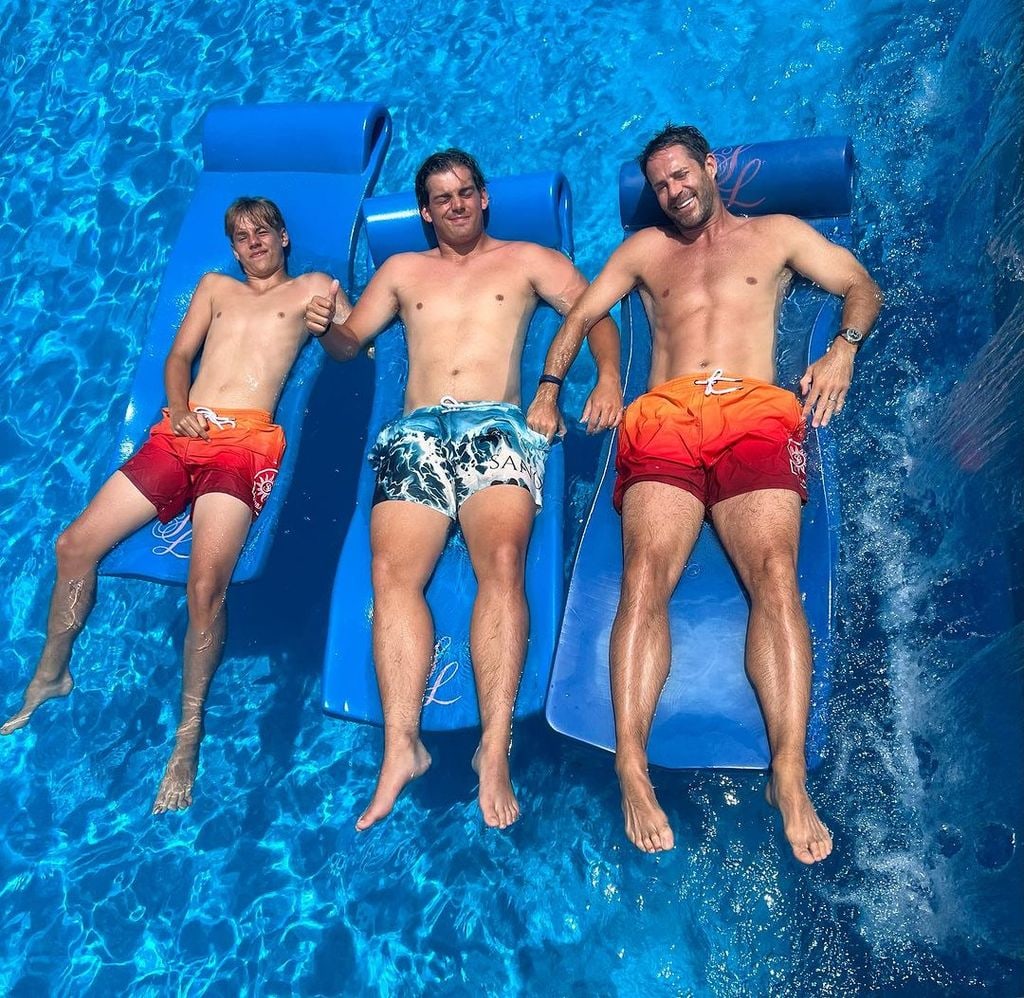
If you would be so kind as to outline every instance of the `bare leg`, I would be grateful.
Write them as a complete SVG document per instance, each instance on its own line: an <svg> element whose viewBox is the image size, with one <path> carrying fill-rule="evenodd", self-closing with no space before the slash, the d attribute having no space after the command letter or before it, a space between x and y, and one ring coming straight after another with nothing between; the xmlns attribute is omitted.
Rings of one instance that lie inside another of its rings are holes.
<svg viewBox="0 0 1024 998"><path fill-rule="evenodd" d="M532 496L526 489L513 485L493 485L473 495L464 504L459 515L478 585L471 623L471 652L482 726L481 741L473 759L473 766L480 778L479 804L486 825L505 829L519 817L519 808L511 782L508 762L511 745L513 711L524 664L529 630L529 614L524 590L526 553L536 511Z"/></svg>
<svg viewBox="0 0 1024 998"><path fill-rule="evenodd" d="M0 735L9 735L25 726L36 709L48 699L66 696L74 686L69 663L74 640L83 627L94 602L96 586L96 568L99 561L110 548L155 516L155 508L122 473L116 472L101 488L83 512L59 537L56 545L57 575L50 601L46 640L33 676L25 690L21 708L0 727Z"/></svg>
<svg viewBox="0 0 1024 998"><path fill-rule="evenodd" d="M825 859L832 850L832 837L817 815L806 791L805 740L809 709L812 660L810 637L799 593L796 568L800 521L800 500L795 493L784 490L763 490L726 499L712 507L713 523L737 569L751 600L746 647L746 666L764 713L772 760L766 797L782 814L784 831L797 859L808 864Z"/></svg>
<svg viewBox="0 0 1024 998"><path fill-rule="evenodd" d="M425 772L431 760L418 735L424 691L434 655L434 628L423 592L444 547L451 521L441 512L409 502L387 501L374 506L371 517L372 572L374 596L373 639L374 657L384 716L384 755L373 797L355 824L358 830L363 831L388 814L405 785Z"/></svg>
<svg viewBox="0 0 1024 998"><path fill-rule="evenodd" d="M667 605L698 537L704 517L704 506L695 496L681 489L658 482L638 482L625 493L622 514L623 546L623 574L620 601L611 635L610 650L611 679L616 731L616 770L620 783L626 833L631 842L646 853L667 850L674 847L674 837L665 814L658 803L648 774L647 744L655 709L669 671L671 655Z"/></svg>
<svg viewBox="0 0 1024 998"><path fill-rule="evenodd" d="M210 683L220 662L226 631L226 591L251 523L251 512L248 506L236 497L220 493L209 493L198 497L193 506L193 539L187 590L189 621L184 646L181 710L173 751L167 764L153 806L153 814L187 808L192 802L192 789L197 772L199 747L203 734L203 714Z"/></svg>

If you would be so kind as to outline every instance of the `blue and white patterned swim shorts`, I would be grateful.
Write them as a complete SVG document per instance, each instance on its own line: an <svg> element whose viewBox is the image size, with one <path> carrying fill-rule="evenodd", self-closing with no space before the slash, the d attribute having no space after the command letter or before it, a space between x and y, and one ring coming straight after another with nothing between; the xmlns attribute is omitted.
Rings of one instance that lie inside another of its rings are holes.
<svg viewBox="0 0 1024 998"><path fill-rule="evenodd" d="M439 405L420 408L387 424L379 434L368 459L378 475L373 503L391 500L409 501L438 510L455 521L462 504L473 494L492 485L517 485L530 491L538 510L542 503L541 494L545 462L550 446L543 436L528 427L520 407L504 402L460 402L445 396Z"/></svg>

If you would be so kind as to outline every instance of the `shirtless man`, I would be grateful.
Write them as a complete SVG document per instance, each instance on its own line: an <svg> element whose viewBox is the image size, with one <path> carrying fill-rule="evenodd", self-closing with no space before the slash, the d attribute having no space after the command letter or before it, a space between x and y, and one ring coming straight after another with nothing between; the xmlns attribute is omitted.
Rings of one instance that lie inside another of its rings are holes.
<svg viewBox="0 0 1024 998"><path fill-rule="evenodd" d="M20 710L0 727L3 736L24 727L42 702L69 694L74 686L69 664L73 644L94 603L98 562L113 546L153 518L168 522L192 502L192 549L187 586L188 627L184 647L181 713L174 746L153 805L153 813L184 809L191 804L208 687L220 660L226 628L226 590L248 531L270 492L263 482L275 475L285 448L284 432L270 420L291 365L308 336L306 309L313 297L329 294L337 284L321 272L290 278L285 264L289 238L278 206L263 198L239 198L227 210L224 227L245 280L210 272L200 280L164 365L168 407L139 451L108 479L82 513L56 540L57 576L50 602L46 641ZM202 348L201 365L192 383L192 362Z"/></svg>
<svg viewBox="0 0 1024 998"><path fill-rule="evenodd" d="M344 324L335 323L323 341L330 355L348 359L399 315L405 327L410 363L403 416L382 429L370 457L378 475L371 520L374 656L384 715L384 756L373 797L355 825L363 831L388 814L405 785L425 772L431 760L418 735L422 700L434 652L434 626L423 593L454 522L461 527L479 587L471 618L470 646L483 730L473 764L479 776L479 804L487 826L505 828L520 814L507 767L513 711L530 628L524 590L525 553L537 509L549 442L528 428L520 408L520 359L530 319L541 298L564 315L587 283L564 255L532 243L497 241L483 230L489 195L477 162L465 152L452 149L430 156L418 170L415 187L422 218L434 227L437 249L391 256L377 271ZM595 323L590 338L599 370L598 382L582 414L591 432L617 425L621 412L618 336L608 319ZM339 295L319 301L323 330L335 315Z"/></svg>
<svg viewBox="0 0 1024 998"><path fill-rule="evenodd" d="M544 370L561 378L566 373L589 326L625 294L639 287L653 332L650 390L627 408L620 431L614 503L622 516L624 568L620 601L611 636L611 677L616 729L616 762L627 836L640 850L655 852L673 848L673 834L648 777L646 748L654 711L669 670L671 649L666 608L707 515L735 566L751 602L746 645L746 666L764 713L772 759L766 797L781 810L785 834L797 859L808 864L827 858L833 845L806 792L805 736L810 696L811 645L795 572L802 500L806 500L801 449L807 415L820 427L843 409L859 344L872 328L882 303L879 288L850 253L826 240L807 224L791 216L738 217L725 210L716 185L716 162L704 137L694 127L669 126L649 142L638 160L670 224L641 231L624 242L571 312L553 342ZM800 383L805 402L774 385L776 325L780 304L795 272L844 299L842 326L827 353L808 367ZM559 420L554 394L542 384L528 415L529 425L549 435Z"/></svg>

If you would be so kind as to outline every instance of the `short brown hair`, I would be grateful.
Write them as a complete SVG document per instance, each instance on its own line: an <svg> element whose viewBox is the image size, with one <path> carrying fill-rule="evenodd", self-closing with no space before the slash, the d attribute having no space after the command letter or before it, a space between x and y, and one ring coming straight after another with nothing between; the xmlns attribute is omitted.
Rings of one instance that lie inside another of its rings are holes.
<svg viewBox="0 0 1024 998"><path fill-rule="evenodd" d="M277 231L281 231L286 228L285 222L278 206L272 200L262 197L238 197L227 209L224 222L226 236L233 240L235 227L240 218L247 218Z"/></svg>
<svg viewBox="0 0 1024 998"><path fill-rule="evenodd" d="M638 162L645 177L648 161L655 153L674 145L680 145L698 163L703 165L711 150L708 141L696 127L691 125L677 125L669 123L649 141L638 158Z"/></svg>

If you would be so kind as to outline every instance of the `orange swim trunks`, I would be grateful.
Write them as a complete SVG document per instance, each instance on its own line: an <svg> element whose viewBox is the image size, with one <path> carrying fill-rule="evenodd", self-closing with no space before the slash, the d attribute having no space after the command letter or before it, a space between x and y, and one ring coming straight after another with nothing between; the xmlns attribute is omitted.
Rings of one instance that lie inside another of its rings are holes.
<svg viewBox="0 0 1024 998"><path fill-rule="evenodd" d="M774 385L751 378L730 377L717 370L711 374L694 374L676 378L639 397L626 409L619 432L613 505L620 514L624 492L638 481L656 481L682 488L701 500L709 508L723 499L760 489L786 489L796 492L807 501L806 461L803 443L806 427L796 395Z"/></svg>
<svg viewBox="0 0 1024 998"><path fill-rule="evenodd" d="M149 439L120 469L156 508L159 521L166 523L181 513L190 502L207 493L226 493L243 501L251 508L253 519L257 517L271 492L285 448L285 437L281 427L271 422L270 414L260 410L221 409L216 411L202 406L194 406L193 411L204 416L208 424L209 440L174 434L166 408L162 420L151 428Z"/></svg>

